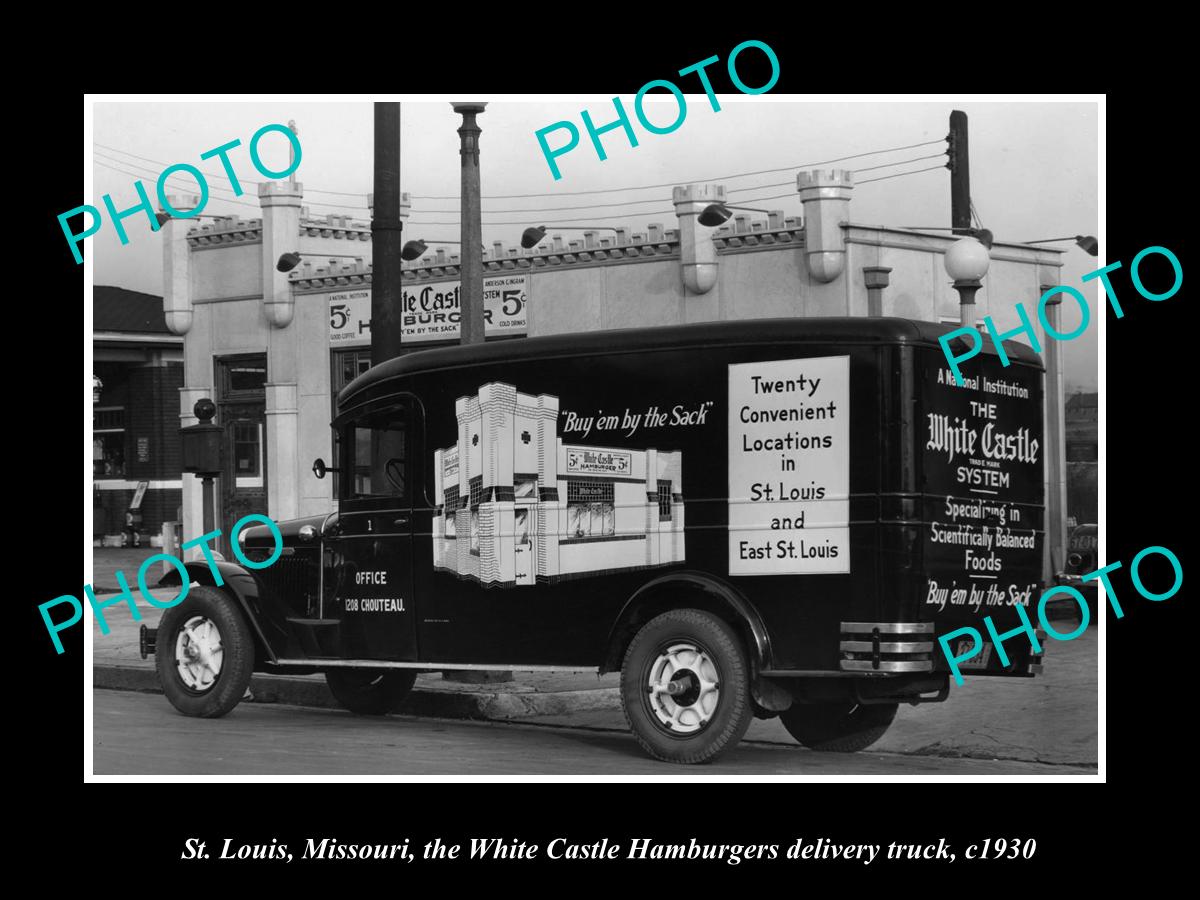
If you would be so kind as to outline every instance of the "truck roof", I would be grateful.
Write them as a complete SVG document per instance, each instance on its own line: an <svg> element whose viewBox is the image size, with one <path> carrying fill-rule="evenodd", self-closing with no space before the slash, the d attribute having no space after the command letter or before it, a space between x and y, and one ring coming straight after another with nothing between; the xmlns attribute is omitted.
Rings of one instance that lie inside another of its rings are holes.
<svg viewBox="0 0 1200 900"><path fill-rule="evenodd" d="M406 354L377 365L353 380L338 395L338 408L347 408L358 395L383 382L420 373L468 366L573 356L697 347L706 345L811 343L818 344L906 344L939 347L938 337L962 326L890 317L793 317L768 319L749 319L630 329L605 330L581 333L569 333L468 345L455 345ZM1005 350L1011 361L1043 368L1040 357L1027 345L1013 341L1004 341ZM982 353L996 354L990 339L983 340Z"/></svg>

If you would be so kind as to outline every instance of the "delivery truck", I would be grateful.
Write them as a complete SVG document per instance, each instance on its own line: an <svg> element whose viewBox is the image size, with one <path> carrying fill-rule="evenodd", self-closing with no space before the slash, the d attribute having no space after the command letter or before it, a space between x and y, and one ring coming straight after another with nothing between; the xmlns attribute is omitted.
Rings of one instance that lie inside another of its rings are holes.
<svg viewBox="0 0 1200 900"><path fill-rule="evenodd" d="M949 671L937 637L990 616L1000 633L1021 624L1014 606L1036 606L1043 570L1043 367L1029 347L1009 341L1007 367L989 345L954 377L938 339L954 326L894 318L796 318L729 322L541 337L428 350L388 360L355 379L337 397L332 462L314 461L313 477L333 477L336 512L278 524L283 548L265 525L241 531L235 560L217 562L221 586L203 559L187 563L192 589L147 636L167 698L185 715L223 716L241 700L252 672L323 672L336 699L355 713L384 714L399 707L420 671L454 670L619 670L623 710L637 742L654 758L681 763L709 762L739 742L753 718L777 717L801 744L818 750L861 751L885 733L901 705L945 700ZM962 666L977 676L1031 677L1041 666L1026 640L1006 643L1006 666L989 644Z"/></svg>

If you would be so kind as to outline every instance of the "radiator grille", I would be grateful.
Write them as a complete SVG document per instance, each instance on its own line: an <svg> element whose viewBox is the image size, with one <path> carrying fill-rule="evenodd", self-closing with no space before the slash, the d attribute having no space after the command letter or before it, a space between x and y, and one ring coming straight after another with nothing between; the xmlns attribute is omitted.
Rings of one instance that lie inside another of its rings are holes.
<svg viewBox="0 0 1200 900"><path fill-rule="evenodd" d="M299 551L281 556L267 568L256 571L256 575L271 596L281 601L297 615L310 616L317 607L316 600L319 582L318 563L318 552L314 549L310 551ZM262 562L269 558L270 550L252 550L246 552L247 558L255 562Z"/></svg>

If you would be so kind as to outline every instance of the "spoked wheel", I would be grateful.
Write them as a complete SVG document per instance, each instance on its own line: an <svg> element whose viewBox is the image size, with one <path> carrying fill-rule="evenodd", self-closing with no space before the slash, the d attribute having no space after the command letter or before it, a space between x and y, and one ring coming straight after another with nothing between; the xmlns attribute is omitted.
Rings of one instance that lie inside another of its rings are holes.
<svg viewBox="0 0 1200 900"><path fill-rule="evenodd" d="M220 717L233 709L244 695L252 674L254 659L253 639L245 619L233 598L213 588L193 585L184 600L164 614L158 629L156 668L164 693L173 706L186 715L200 717Z"/></svg>
<svg viewBox="0 0 1200 900"><path fill-rule="evenodd" d="M412 670L367 668L363 669L340 668L326 670L326 679L331 692L341 705L352 712L363 715L384 715L394 711L403 703L415 682L416 672Z"/></svg>
<svg viewBox="0 0 1200 900"><path fill-rule="evenodd" d="M810 704L795 704L780 714L780 719L790 734L799 742L810 749L831 752L856 752L867 748L879 740L888 729L897 714L898 704L891 703L866 705L847 701L840 703Z"/></svg>
<svg viewBox="0 0 1200 900"><path fill-rule="evenodd" d="M647 701L651 711L661 725L672 734L682 735L696 733L708 724L720 701L720 673L708 651L692 643L678 643L661 650L651 665L647 685Z"/></svg>
<svg viewBox="0 0 1200 900"><path fill-rule="evenodd" d="M197 614L185 622L178 631L175 650L175 658L178 675L185 688L197 694L206 692L214 686L220 674L224 657L224 650L219 629L211 619Z"/></svg>
<svg viewBox="0 0 1200 900"><path fill-rule="evenodd" d="M652 756L660 760L682 763L710 762L741 739L752 720L747 667L741 643L728 624L707 612L693 608L668 611L648 622L633 639L625 655L621 681L622 700L626 718L639 744Z"/></svg>

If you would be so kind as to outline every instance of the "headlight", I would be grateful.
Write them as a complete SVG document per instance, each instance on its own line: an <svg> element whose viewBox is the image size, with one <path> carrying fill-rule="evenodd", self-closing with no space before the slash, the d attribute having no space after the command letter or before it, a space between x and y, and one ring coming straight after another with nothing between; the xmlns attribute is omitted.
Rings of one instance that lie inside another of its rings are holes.
<svg viewBox="0 0 1200 900"><path fill-rule="evenodd" d="M238 534L237 541L240 547L244 549L245 547L247 535L247 529L243 528Z"/></svg>

